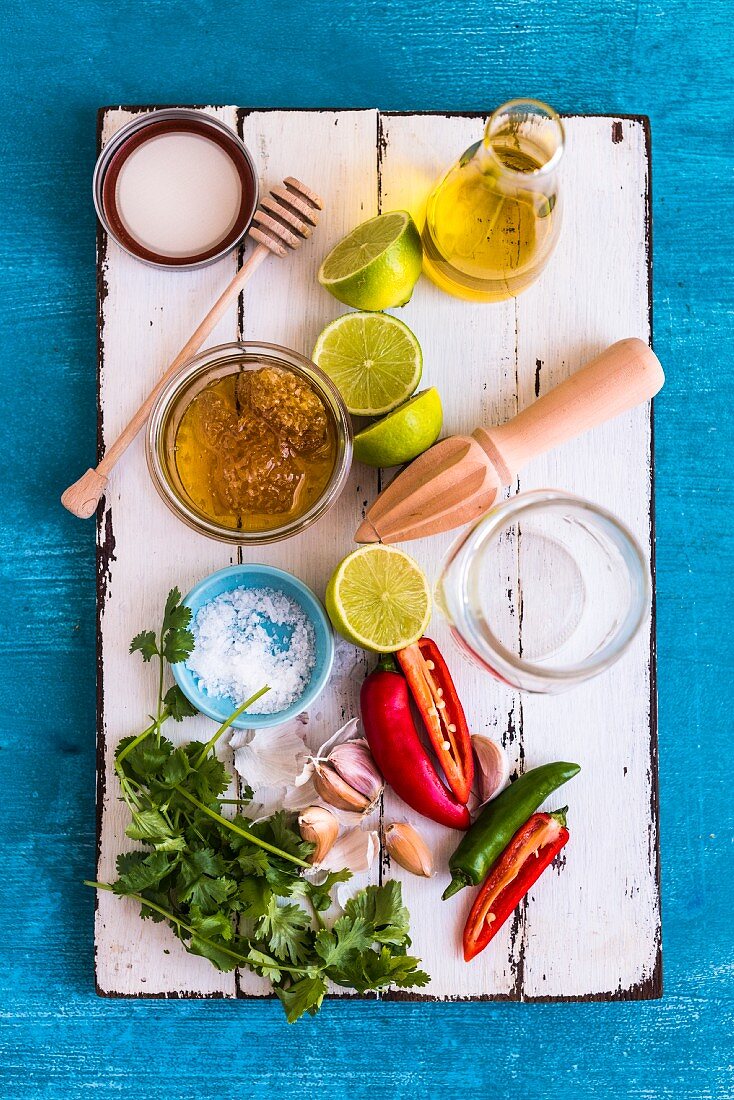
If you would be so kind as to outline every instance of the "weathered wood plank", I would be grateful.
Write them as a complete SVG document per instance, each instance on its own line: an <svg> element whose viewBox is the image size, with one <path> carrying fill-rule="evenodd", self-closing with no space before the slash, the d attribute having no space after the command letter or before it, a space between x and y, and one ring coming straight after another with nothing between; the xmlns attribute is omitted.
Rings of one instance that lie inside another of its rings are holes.
<svg viewBox="0 0 734 1100"><path fill-rule="evenodd" d="M552 805L570 804L569 823L572 835L562 867L532 893L519 934L523 939L523 993L530 997L569 995L645 996L660 995L660 924L656 848L655 703L651 698L651 637L649 628L642 630L627 653L607 674L577 690L554 698L530 697L523 700L523 738L529 764L559 755L582 762L582 772ZM643 120L566 119L568 145L565 171L566 227L546 277L517 300L519 401L523 407L615 340L631 335L650 341L649 298L648 153ZM532 464L520 474L520 489L560 485L609 508L629 526L648 555L651 551L651 424L649 407L640 407Z"/></svg>
<svg viewBox="0 0 734 1100"><path fill-rule="evenodd" d="M471 430L480 422L495 423L508 419L516 410L515 309L512 301L490 305L460 301L441 292L425 278L420 281L408 306L398 312L418 337L424 350L424 373L421 386L437 385L445 408L444 435ZM443 903L440 896L447 882L446 863L458 840L458 833L417 817L391 792L385 798L385 820L409 818L434 850L438 874L431 880L418 879L393 865L386 871L403 882L404 897L412 915L414 944L433 980L425 992L432 997L512 995L518 963L508 925L498 937L499 949L485 952L468 968L461 957L461 936L468 892ZM426 197L436 180L481 133L483 120L473 116L382 116L381 188L383 209L406 208L422 224ZM429 630L449 660L473 732L505 741L514 766L519 765L515 698L503 696L494 681L458 656L446 622L435 609ZM444 554L456 538L456 531L405 545L434 581ZM507 584L515 585L514 571Z"/></svg>
<svg viewBox="0 0 734 1100"><path fill-rule="evenodd" d="M141 719L154 708L155 680L149 668L126 654L130 639L140 630L157 624L168 589L177 583L184 592L205 574L233 561L231 548L199 537L178 521L152 489L141 439L132 446L112 475L99 528L100 726L99 730L101 815L98 875L105 882L114 877L114 853L136 846L123 836L128 812L120 801L112 762L117 741L141 728ZM98 259L100 280L100 384L101 446L114 439L203 315L234 274L237 260L234 255L213 266L191 272L163 271L139 263L102 234ZM134 904L100 892L96 917L96 973L99 992L120 995L235 995L235 975L220 975L206 960L189 956L164 927L140 920ZM187 723L185 735L170 722L166 732L174 741L203 736L210 724L203 718ZM212 335L212 343L235 339L237 334L237 308L233 308ZM103 120L102 141L106 141L134 112L109 110ZM233 127L237 121L235 108L210 109Z"/></svg>

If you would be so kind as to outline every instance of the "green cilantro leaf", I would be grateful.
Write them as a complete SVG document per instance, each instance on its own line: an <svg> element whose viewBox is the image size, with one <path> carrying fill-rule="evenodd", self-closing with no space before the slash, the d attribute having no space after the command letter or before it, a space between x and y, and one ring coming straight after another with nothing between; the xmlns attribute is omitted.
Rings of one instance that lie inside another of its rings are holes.
<svg viewBox="0 0 734 1100"><path fill-rule="evenodd" d="M294 904L279 905L275 897L271 897L266 911L257 924L258 935L266 939L270 949L279 961L289 959L294 965L304 961L307 956L307 948L311 934L310 929L311 921L309 916L301 906Z"/></svg>
<svg viewBox="0 0 734 1100"><path fill-rule="evenodd" d="M173 629L185 628L189 625L192 614L191 610L188 606L181 604L181 594L178 587L174 587L169 593L165 604L163 620L163 632Z"/></svg>
<svg viewBox="0 0 734 1100"><path fill-rule="evenodd" d="M180 722L186 717L194 717L198 712L181 690L177 684L174 684L165 695L163 699L163 703L168 710L170 715L176 722Z"/></svg>
<svg viewBox="0 0 734 1100"><path fill-rule="evenodd" d="M194 638L192 632L187 629L170 630L164 637L163 655L170 664L179 663L186 660L192 652L194 647Z"/></svg>
<svg viewBox="0 0 734 1100"><path fill-rule="evenodd" d="M185 752L182 748L178 748L168 757L160 771L160 784L164 787L175 787L179 785L184 781L191 771L189 760Z"/></svg>
<svg viewBox="0 0 734 1100"><path fill-rule="evenodd" d="M169 824L161 812L153 809L133 811L131 824L126 828L126 834L129 838L145 842L162 850L175 850L177 843L169 844L183 839Z"/></svg>
<svg viewBox="0 0 734 1100"><path fill-rule="evenodd" d="M282 972L277 963L264 953L255 948L250 948L248 956L248 961L253 968L258 973L274 982L279 982L282 977Z"/></svg>
<svg viewBox="0 0 734 1100"><path fill-rule="evenodd" d="M155 851L151 853L137 851L118 855L116 863L118 878L113 888L117 894L138 893L159 885L164 878L169 875L178 857L163 851Z"/></svg>
<svg viewBox="0 0 734 1100"><path fill-rule="evenodd" d="M320 977L303 977L286 988L276 987L275 992L284 1006L287 1022L294 1023L306 1012L314 1016L319 1010L327 990L326 982Z"/></svg>
<svg viewBox="0 0 734 1100"><path fill-rule="evenodd" d="M154 737L148 736L131 750L125 757L120 766L127 775L132 775L139 780L147 781L154 779L174 750L173 744L162 736L159 741ZM122 752L135 739L130 737L122 740L115 751L118 760Z"/></svg>
<svg viewBox="0 0 734 1100"><path fill-rule="evenodd" d="M401 883L396 880L389 880L380 886L368 886L348 901L345 907L345 914L354 919L362 917L373 930L374 938L378 943L401 945L406 941L409 930L409 913L402 903Z"/></svg>
<svg viewBox="0 0 734 1100"><path fill-rule="evenodd" d="M242 874L260 877L266 876L270 866L270 856L262 849L250 844L243 840L243 845L237 853L236 859ZM250 879L244 879L245 883Z"/></svg>
<svg viewBox="0 0 734 1100"><path fill-rule="evenodd" d="M191 742L182 748L188 758L192 773L187 778L186 789L200 801L207 805L217 800L219 796L227 790L231 781L231 777L224 764L213 755L208 756L199 764L199 759L205 746L198 742Z"/></svg>
<svg viewBox="0 0 734 1100"><path fill-rule="evenodd" d="M202 912L199 906L192 904L189 911L187 922L200 935L212 938L220 938L225 941L231 941L234 933L232 922L228 916L222 911L207 914Z"/></svg>
<svg viewBox="0 0 734 1100"><path fill-rule="evenodd" d="M228 951L223 949L226 945L219 945L210 939L194 933L186 943L186 948L190 953L201 956L207 959L220 971L227 972L234 970L238 964L237 960Z"/></svg>
<svg viewBox="0 0 734 1100"><path fill-rule="evenodd" d="M324 880L317 885L309 883L307 890L310 902L319 913L328 910L332 903L331 891L335 885L349 881L352 876L352 872L346 869L333 872L329 872Z"/></svg>
<svg viewBox="0 0 734 1100"><path fill-rule="evenodd" d="M129 653L139 651L146 663L150 661L152 657L158 654L158 650L156 636L153 631L143 631L134 637L129 648Z"/></svg>
<svg viewBox="0 0 734 1100"><path fill-rule="evenodd" d="M360 917L353 919L345 914L336 921L331 931L324 929L317 934L315 941L315 950L323 961L324 968L328 971L344 967L353 953L370 949L373 939L370 927L364 919Z"/></svg>
<svg viewBox="0 0 734 1100"><path fill-rule="evenodd" d="M425 986L430 980L430 976L420 969L420 960L404 954L393 954L388 946L383 946L379 953L371 950L352 957L338 974L330 972L330 977L339 984L353 988L360 993L396 985L403 988L420 987Z"/></svg>
<svg viewBox="0 0 734 1100"><path fill-rule="evenodd" d="M262 878L254 877L246 877L241 880L238 887L238 898L242 905L242 916L248 919L258 920L267 914L272 897L272 890Z"/></svg>

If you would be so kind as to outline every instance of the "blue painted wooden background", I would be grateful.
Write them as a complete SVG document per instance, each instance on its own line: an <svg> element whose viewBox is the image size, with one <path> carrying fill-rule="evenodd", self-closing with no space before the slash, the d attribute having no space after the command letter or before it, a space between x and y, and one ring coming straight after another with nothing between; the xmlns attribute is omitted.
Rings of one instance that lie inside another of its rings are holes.
<svg viewBox="0 0 734 1100"><path fill-rule="evenodd" d="M733 1059L731 708L733 571L730 371L732 320L732 50L729 0L537 0L180 0L4 0L0 40L1 132L0 183L0 314L2 379L0 533L0 799L3 841L0 868L0 1094L6 1098L103 1095L154 1098L330 1096L397 1098L450 1093L518 1098L721 1098L734 1096ZM93 897L80 884L94 869L94 527L68 517L57 503L60 488L87 465L95 446L95 225L90 192L97 106L103 103L231 102L256 106L377 106L387 109L485 109L521 93L540 96L565 111L649 113L654 153L654 342L669 376L656 413L660 724L665 998L659 1003L554 1006L326 1004L320 1018L287 1030L278 1004L97 1000L93 988Z"/></svg>

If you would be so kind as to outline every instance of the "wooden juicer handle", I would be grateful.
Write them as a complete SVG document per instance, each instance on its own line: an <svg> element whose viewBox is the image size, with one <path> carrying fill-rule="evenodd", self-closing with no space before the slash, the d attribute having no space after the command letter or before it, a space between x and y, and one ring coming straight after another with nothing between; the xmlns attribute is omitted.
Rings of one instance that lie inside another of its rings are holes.
<svg viewBox="0 0 734 1100"><path fill-rule="evenodd" d="M587 365L501 426L477 429L472 435L487 454L503 485L510 484L518 471L533 458L651 399L662 388L665 374L657 357L643 341L635 338L627 338L610 346Z"/></svg>

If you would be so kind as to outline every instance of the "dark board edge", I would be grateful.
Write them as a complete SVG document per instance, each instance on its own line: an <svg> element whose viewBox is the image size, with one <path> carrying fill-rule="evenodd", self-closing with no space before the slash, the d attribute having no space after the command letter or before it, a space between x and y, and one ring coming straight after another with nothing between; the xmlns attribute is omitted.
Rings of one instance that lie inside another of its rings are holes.
<svg viewBox="0 0 734 1100"><path fill-rule="evenodd" d="M522 990L522 956L518 961L515 984L509 993L439 998L408 991L395 991L372 998L349 994L329 994L329 1000L383 1000L392 1002L463 1003L482 1003L519 1002L531 1004L638 1001L659 999L663 994L657 695L655 503L654 406L651 402L650 419L650 500L649 517L652 594L650 633L650 745L651 815L654 831L650 855L654 855L658 915L656 957L651 975L628 988L580 995L527 996ZM97 559L96 564L97 610L96 631L97 665L96 720L97 730L96 763L96 856L98 865L101 853L102 810L106 787L104 713L104 656L102 632L102 616L115 543L111 510L104 497L97 511ZM653 345L653 281L652 156L650 120L646 114L590 113L561 113L561 117L589 117L636 121L642 125L645 138L647 185L645 199L645 236L647 268L649 343ZM237 125L241 135L243 119L250 113L299 112L304 113L377 112L378 202L380 198L381 121L383 117L421 116L487 118L487 111L380 111L375 108L333 108L241 107L237 109ZM102 459L104 447L104 431L101 389L103 366L103 306L107 291L105 272L107 237L99 222L97 228L97 462ZM99 996L116 1000L143 999L234 999L220 992L183 991L127 994L102 989L95 977L95 990ZM137 112L183 106L179 104L101 106L97 112L97 154L101 149L102 129L106 112L114 110ZM250 1000L269 1000L272 996L244 994L237 976L235 998ZM211 104L187 105L197 108L219 105ZM95 973L97 948L95 941Z"/></svg>

